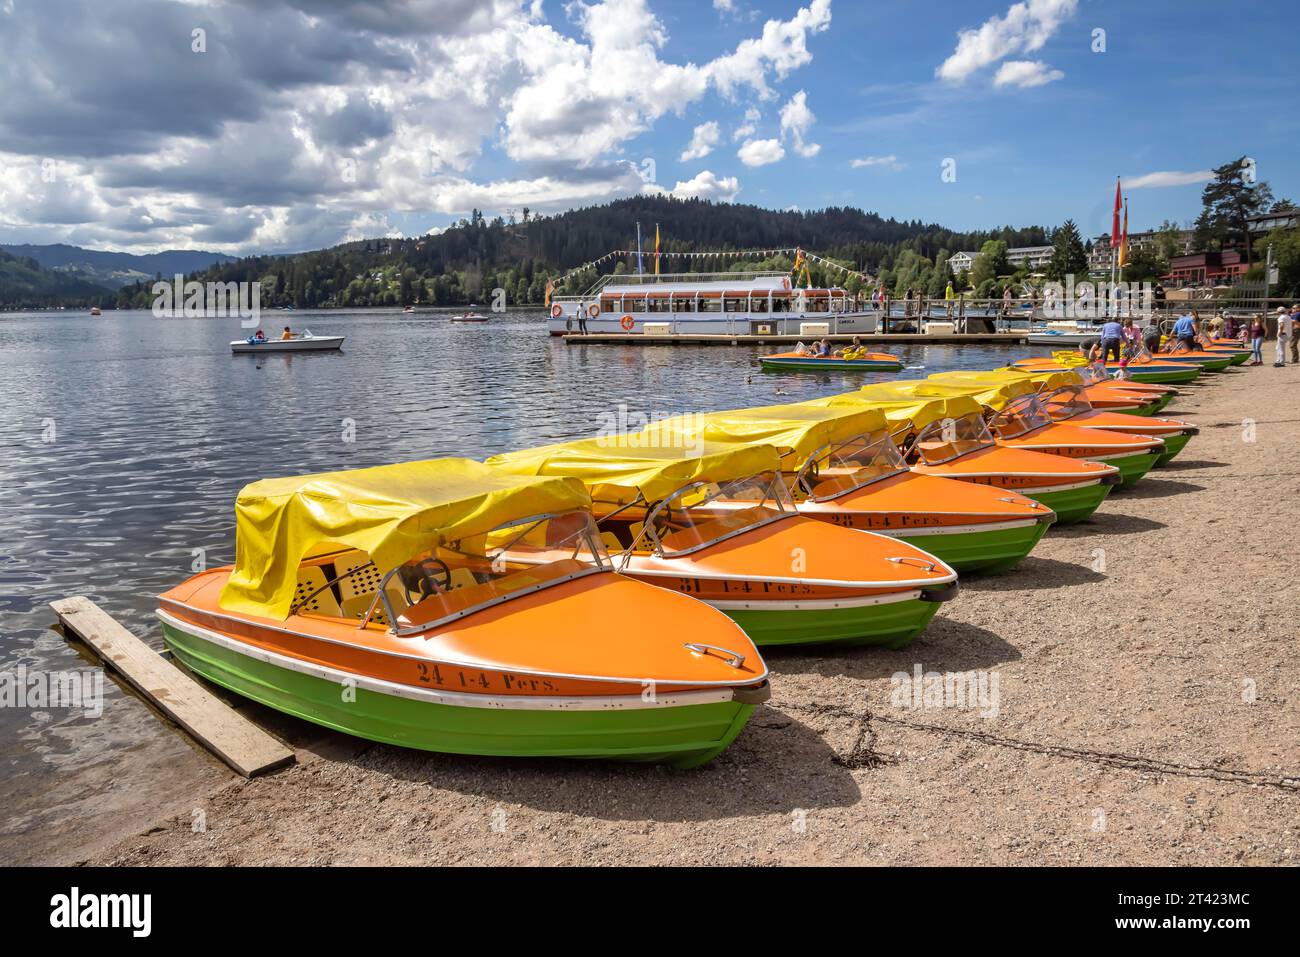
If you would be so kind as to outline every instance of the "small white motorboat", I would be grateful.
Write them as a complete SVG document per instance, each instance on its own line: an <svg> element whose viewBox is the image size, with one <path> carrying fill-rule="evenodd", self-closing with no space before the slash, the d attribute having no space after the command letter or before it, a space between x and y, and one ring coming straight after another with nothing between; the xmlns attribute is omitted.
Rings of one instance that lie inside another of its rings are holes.
<svg viewBox="0 0 1300 957"><path fill-rule="evenodd" d="M456 323L480 323L489 321L489 317L485 315L474 312L469 312L450 317L450 321Z"/></svg>
<svg viewBox="0 0 1300 957"><path fill-rule="evenodd" d="M259 353L339 350L344 342L344 336L315 336L308 330L301 336L296 336L290 339L271 339L259 340L252 336L230 342L232 353Z"/></svg>

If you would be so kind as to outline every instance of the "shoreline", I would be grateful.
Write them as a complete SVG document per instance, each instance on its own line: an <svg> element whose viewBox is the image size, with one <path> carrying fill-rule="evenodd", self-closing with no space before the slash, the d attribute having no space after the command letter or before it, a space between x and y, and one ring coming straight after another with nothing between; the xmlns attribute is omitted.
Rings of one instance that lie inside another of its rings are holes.
<svg viewBox="0 0 1300 957"><path fill-rule="evenodd" d="M70 829L60 863L124 864L840 864L1295 864L1300 801L1300 670L1287 617L1297 595L1287 540L1259 520L1255 503L1284 477L1300 475L1299 415L1289 413L1300 373L1292 367L1234 370L1182 391L1166 413L1201 427L1186 453L1130 491L1116 494L1084 525L1052 530L1023 566L996 578L969 578L920 639L901 651L769 652L774 694L728 751L697 772L593 762L519 761L426 754L346 738L249 706L240 706L299 749L302 764L252 781L231 778L172 796L148 828L131 814L93 840L76 841ZM998 717L952 708L913 710L891 705L891 678L919 666L926 672L987 672L1000 678ZM1242 419L1256 419L1256 442L1243 442ZM204 814L206 831L191 828L195 810Z"/></svg>

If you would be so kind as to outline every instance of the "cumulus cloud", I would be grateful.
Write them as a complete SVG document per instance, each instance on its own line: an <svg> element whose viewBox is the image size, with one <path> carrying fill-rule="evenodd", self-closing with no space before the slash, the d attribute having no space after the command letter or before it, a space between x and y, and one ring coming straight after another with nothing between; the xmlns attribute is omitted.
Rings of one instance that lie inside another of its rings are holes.
<svg viewBox="0 0 1300 957"><path fill-rule="evenodd" d="M732 135L733 141L738 141L752 137L757 130L757 124L761 117L761 113L757 108L751 107L746 110L744 117L744 122L734 130Z"/></svg>
<svg viewBox="0 0 1300 957"><path fill-rule="evenodd" d="M729 202L733 201L741 190L737 177L717 177L712 171L704 170L688 181L678 181L669 194L680 199L698 198Z"/></svg>
<svg viewBox="0 0 1300 957"><path fill-rule="evenodd" d="M747 140L740 148L737 153L738 158L747 166L756 167L767 165L780 161L785 156L785 150L776 138L757 140Z"/></svg>
<svg viewBox="0 0 1300 957"><path fill-rule="evenodd" d="M936 70L936 75L942 79L961 83L974 73L1015 53L1028 53L1041 49L1065 21L1077 12L1078 0L1024 0L1011 5L1003 16L992 16L978 28L959 30L957 44L953 52Z"/></svg>
<svg viewBox="0 0 1300 957"><path fill-rule="evenodd" d="M691 141L679 157L679 161L686 162L707 156L718 142L720 137L720 130L718 125L714 120L695 126Z"/></svg>
<svg viewBox="0 0 1300 957"><path fill-rule="evenodd" d="M1201 171L1158 171L1131 177L1122 177L1121 181L1125 190L1135 189L1169 187L1188 185L1210 181L1213 177L1213 172L1208 170Z"/></svg>
<svg viewBox="0 0 1300 957"><path fill-rule="evenodd" d="M1043 85L1064 77L1064 72L1051 68L1043 61L1005 61L994 75L994 85L1000 87L1009 85L1021 88L1029 88Z"/></svg>
<svg viewBox="0 0 1300 957"><path fill-rule="evenodd" d="M208 0L183 4L163 0L46 0L0 7L0 202L0 233L6 241L64 241L93 246L145 249L210 245L232 252L285 250L327 245L368 227L387 233L395 220L523 206L552 211L649 188L627 155L627 145L668 113L680 115L708 93L773 99L772 84L811 61L810 39L830 26L830 0L787 0L795 12L701 63L679 61L665 26L644 0L575 0L552 14L571 22L553 24L539 0L274 0ZM785 154L779 140L753 140L761 114L751 107L736 139L751 166L775 161ZM725 198L740 190L736 180L704 171L667 192ZM682 158L701 159L723 138L717 123L698 126ZM807 156L810 116L783 113L782 137ZM194 29L205 30L205 52L191 49ZM57 179L41 178L43 160L58 164ZM483 162L495 175L474 175Z"/></svg>
<svg viewBox="0 0 1300 957"><path fill-rule="evenodd" d="M820 144L806 142L806 135L815 121L815 116L807 106L805 90L800 90L780 109L780 126L783 139L788 135L796 152L807 158L815 156L820 150Z"/></svg>

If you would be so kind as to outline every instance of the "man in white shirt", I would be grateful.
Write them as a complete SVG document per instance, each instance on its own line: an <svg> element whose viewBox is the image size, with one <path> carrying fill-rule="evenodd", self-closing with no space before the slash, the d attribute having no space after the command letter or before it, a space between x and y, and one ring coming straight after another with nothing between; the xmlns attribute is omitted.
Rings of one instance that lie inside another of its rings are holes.
<svg viewBox="0 0 1300 957"><path fill-rule="evenodd" d="M1285 366L1287 348L1291 335L1292 318L1290 312L1284 307L1279 307L1277 311L1277 325L1276 356L1274 366L1279 368Z"/></svg>

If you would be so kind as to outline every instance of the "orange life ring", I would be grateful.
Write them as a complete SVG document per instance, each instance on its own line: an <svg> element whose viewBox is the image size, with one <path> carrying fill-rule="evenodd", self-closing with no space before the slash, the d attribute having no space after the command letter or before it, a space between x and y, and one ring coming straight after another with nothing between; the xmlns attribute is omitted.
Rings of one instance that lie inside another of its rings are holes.
<svg viewBox="0 0 1300 957"><path fill-rule="evenodd" d="M592 303L587 308L587 314L589 318L594 319L600 315L600 306L596 303Z"/></svg>
<svg viewBox="0 0 1300 957"><path fill-rule="evenodd" d="M623 329L629 331L633 329L634 325L634 318L630 315L624 315L620 321L620 324Z"/></svg>
<svg viewBox="0 0 1300 957"><path fill-rule="evenodd" d="M552 306L551 311L551 316L558 319L562 316L563 312L562 307L557 303Z"/></svg>

